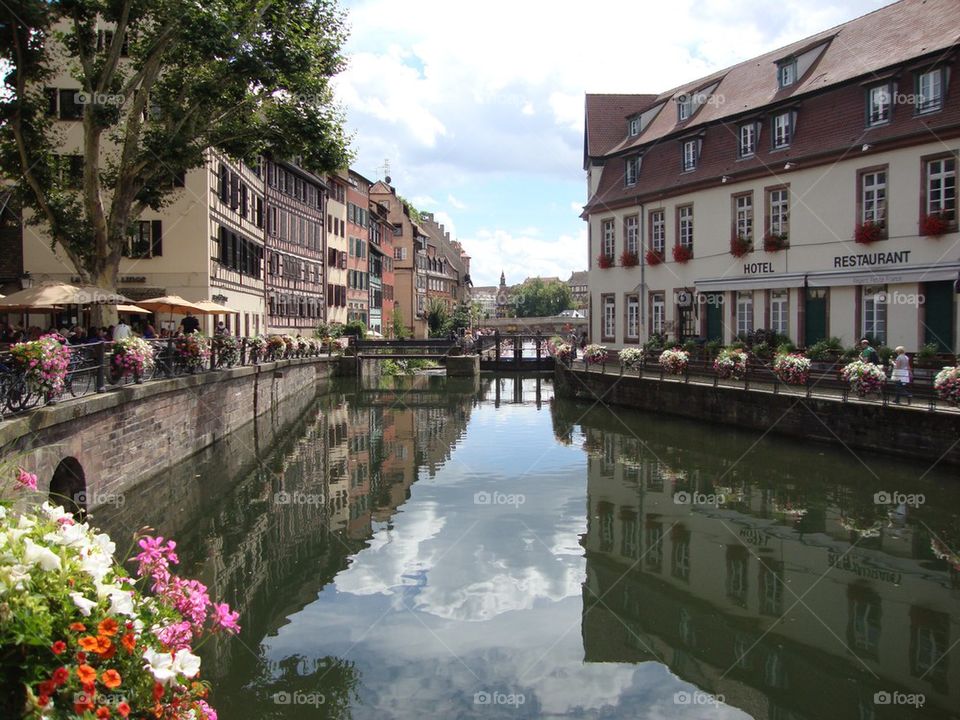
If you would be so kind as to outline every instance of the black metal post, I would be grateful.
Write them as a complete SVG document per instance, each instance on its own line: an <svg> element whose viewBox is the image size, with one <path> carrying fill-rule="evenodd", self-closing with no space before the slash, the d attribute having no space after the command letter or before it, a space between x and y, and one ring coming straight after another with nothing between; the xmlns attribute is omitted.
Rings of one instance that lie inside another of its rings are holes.
<svg viewBox="0 0 960 720"><path fill-rule="evenodd" d="M105 385L106 375L106 358L105 347L106 343L101 342L97 344L95 354L97 361L97 370L96 385L98 393L103 393L106 389Z"/></svg>

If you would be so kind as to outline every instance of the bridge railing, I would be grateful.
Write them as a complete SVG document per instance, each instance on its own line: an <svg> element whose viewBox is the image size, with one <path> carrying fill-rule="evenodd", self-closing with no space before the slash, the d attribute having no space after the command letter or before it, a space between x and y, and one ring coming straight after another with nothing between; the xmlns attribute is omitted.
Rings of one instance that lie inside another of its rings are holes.
<svg viewBox="0 0 960 720"><path fill-rule="evenodd" d="M481 357L481 362L493 362L499 365L506 363L539 363L549 360L551 356L547 348L548 339L540 333L514 333L508 334L497 331L490 335L482 335L477 338L476 344L477 350Z"/></svg>
<svg viewBox="0 0 960 720"><path fill-rule="evenodd" d="M314 342L302 343L295 337L292 345L286 343L265 347L251 338L223 337L213 336L210 340L210 353L200 362L190 363L177 351L176 338L147 340L154 350L152 365L139 376L122 374L113 360L113 342L103 341L70 345L70 360L61 392L47 393L37 389L9 351L0 351L0 419L49 404L134 383L221 370L234 367L295 358L315 357L325 354L319 344Z"/></svg>
<svg viewBox="0 0 960 720"><path fill-rule="evenodd" d="M464 349L464 343L459 339L441 338L390 340L359 340L351 338L350 347L354 349L358 356L384 358L439 358L454 354L462 353Z"/></svg>

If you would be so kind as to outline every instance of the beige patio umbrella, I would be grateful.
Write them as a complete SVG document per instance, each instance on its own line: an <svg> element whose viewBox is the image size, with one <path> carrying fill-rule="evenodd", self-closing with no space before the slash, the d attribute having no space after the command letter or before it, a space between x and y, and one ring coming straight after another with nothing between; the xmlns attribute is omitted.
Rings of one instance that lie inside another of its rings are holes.
<svg viewBox="0 0 960 720"><path fill-rule="evenodd" d="M136 305L124 304L117 306L117 312L136 313L150 313L151 311Z"/></svg>
<svg viewBox="0 0 960 720"><path fill-rule="evenodd" d="M0 311L9 310L29 310L33 309L46 310L65 305L114 304L130 302L128 298L116 292L89 285L74 285L66 283L52 283L20 290L0 299Z"/></svg>
<svg viewBox="0 0 960 720"><path fill-rule="evenodd" d="M185 299L177 295L169 295L159 297L135 301L139 307L144 308L151 312L160 313L165 312L181 314L188 312L202 314L206 312L196 304Z"/></svg>
<svg viewBox="0 0 960 720"><path fill-rule="evenodd" d="M240 311L232 309L223 305L207 300L203 300L192 303L199 308L206 314L240 314Z"/></svg>

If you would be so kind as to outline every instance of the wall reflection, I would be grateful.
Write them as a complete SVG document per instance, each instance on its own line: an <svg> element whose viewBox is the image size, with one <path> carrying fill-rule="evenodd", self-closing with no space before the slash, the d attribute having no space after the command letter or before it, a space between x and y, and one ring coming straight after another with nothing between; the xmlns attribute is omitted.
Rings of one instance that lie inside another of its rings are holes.
<svg viewBox="0 0 960 720"><path fill-rule="evenodd" d="M960 636L958 559L945 548L958 546L958 488L927 483L893 463L876 471L829 449L818 455L801 446L777 440L751 446L721 429L644 416L626 420L601 408L584 413L585 406L554 403L554 432L562 442L580 442L588 453L588 530L581 540L587 559L582 628L586 662L662 662L681 678L761 719L952 717L960 702L960 663L947 652ZM875 703L875 692L923 693L924 709ZM923 504L885 503L883 493L924 495Z"/></svg>

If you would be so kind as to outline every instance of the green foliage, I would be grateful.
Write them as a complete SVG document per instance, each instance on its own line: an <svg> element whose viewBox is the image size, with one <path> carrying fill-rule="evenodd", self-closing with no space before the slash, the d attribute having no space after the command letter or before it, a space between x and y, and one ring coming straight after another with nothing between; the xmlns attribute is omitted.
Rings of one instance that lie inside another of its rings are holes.
<svg viewBox="0 0 960 720"><path fill-rule="evenodd" d="M412 203L401 196L397 195L399 200L407 211L411 220L416 223L421 223L421 213Z"/></svg>
<svg viewBox="0 0 960 720"><path fill-rule="evenodd" d="M704 347L706 352L708 356L715 356L720 350L723 346L722 342L718 340L712 340L705 343Z"/></svg>
<svg viewBox="0 0 960 720"><path fill-rule="evenodd" d="M649 357L654 351L661 351L666 347L668 343L666 335L656 333L651 335L647 342L643 344L643 348Z"/></svg>
<svg viewBox="0 0 960 720"><path fill-rule="evenodd" d="M331 80L346 64L340 50L347 36L343 15L335 0L285 0L253 4L236 0L193 3L182 0L145 0L108 3L101 0L76 0L67 4L25 0L0 7L0 61L5 66L0 104L0 173L15 179L20 201L68 257L83 280L114 288L123 247L142 212L160 209L185 192L174 187L173 178L203 165L208 147L251 163L264 154L280 158L295 158L304 168L320 173L348 166L350 158L342 111L335 105ZM80 99L81 122L71 123L70 132L80 139L82 173L62 173L63 123L47 114L48 98L44 89L53 73L68 70L83 88L97 90ZM105 23L117 28L104 50L97 51L98 29Z"/></svg>
<svg viewBox="0 0 960 720"><path fill-rule="evenodd" d="M460 302L455 308L451 321L452 329L458 331L462 329L465 330L470 327L471 319L470 309L464 302Z"/></svg>
<svg viewBox="0 0 960 720"><path fill-rule="evenodd" d="M449 313L446 303L439 298L434 297L429 299L426 312L430 337L444 337L448 336L453 326L453 320Z"/></svg>
<svg viewBox="0 0 960 720"><path fill-rule="evenodd" d="M380 365L380 372L382 376L396 376L413 374L418 371L440 367L437 363L431 360L414 358L409 360L392 360L390 359L382 361Z"/></svg>
<svg viewBox="0 0 960 720"><path fill-rule="evenodd" d="M833 356L841 355L844 350L843 345L840 339L836 337L831 337L819 341L805 350L808 359L821 361L829 359Z"/></svg>
<svg viewBox="0 0 960 720"><path fill-rule="evenodd" d="M404 339L410 336L410 332L405 325L402 312L399 306L393 310L392 320L393 338L396 339Z"/></svg>
<svg viewBox="0 0 960 720"><path fill-rule="evenodd" d="M777 345L776 350L777 354L789 354L795 352L796 348L795 344L791 340L787 340L782 342Z"/></svg>
<svg viewBox="0 0 960 720"><path fill-rule="evenodd" d="M922 346L917 353L917 357L921 359L934 359L939 352L940 348L939 343L933 342L935 343L929 343Z"/></svg>
<svg viewBox="0 0 960 720"><path fill-rule="evenodd" d="M884 345L876 348L878 356L880 360L880 365L885 365L893 358L894 354L893 349Z"/></svg>
<svg viewBox="0 0 960 720"><path fill-rule="evenodd" d="M359 340L364 340L366 337L367 329L366 324L359 320L354 320L346 322L342 327L342 331L341 336L348 336L355 337Z"/></svg>
<svg viewBox="0 0 960 720"><path fill-rule="evenodd" d="M538 277L518 287L513 296L517 317L545 317L557 315L564 310L571 309L573 305L572 294L569 287L565 283L556 281L545 282Z"/></svg>
<svg viewBox="0 0 960 720"><path fill-rule="evenodd" d="M682 345L682 349L692 354L698 351L700 346L696 340L686 340Z"/></svg>

